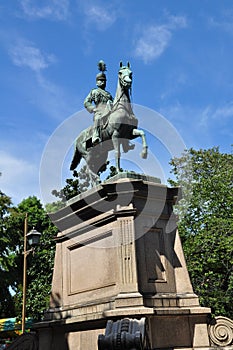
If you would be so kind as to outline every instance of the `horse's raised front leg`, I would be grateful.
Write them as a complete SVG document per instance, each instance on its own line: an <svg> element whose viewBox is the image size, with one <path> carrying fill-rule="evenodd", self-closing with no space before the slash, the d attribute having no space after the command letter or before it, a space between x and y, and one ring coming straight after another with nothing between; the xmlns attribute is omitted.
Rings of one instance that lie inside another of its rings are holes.
<svg viewBox="0 0 233 350"><path fill-rule="evenodd" d="M120 171L120 144L119 135L118 131L115 130L112 135L112 140L115 153L115 156L116 170L118 174Z"/></svg>
<svg viewBox="0 0 233 350"><path fill-rule="evenodd" d="M148 148L145 135L144 131L139 129L133 129L133 135L136 136L140 136L142 140L142 144L143 148L142 147L141 157L145 159L147 158L147 152Z"/></svg>

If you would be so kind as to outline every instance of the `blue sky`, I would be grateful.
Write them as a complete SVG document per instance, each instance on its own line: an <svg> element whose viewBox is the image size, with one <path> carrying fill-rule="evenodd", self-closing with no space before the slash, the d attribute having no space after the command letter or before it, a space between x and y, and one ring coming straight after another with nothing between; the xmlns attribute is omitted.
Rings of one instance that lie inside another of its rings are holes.
<svg viewBox="0 0 233 350"><path fill-rule="evenodd" d="M107 90L115 94L119 61L130 61L134 79L132 93L133 103L158 112L174 127L187 147L204 148L219 146L222 152L231 152L233 129L232 123L233 109L233 11L232 0L143 0L114 1L42 0L6 0L0 2L0 19L1 109L0 170L2 174L0 181L0 189L12 198L15 204L30 195L40 196L39 176L41 159L46 145L56 130L71 116L83 109L83 101L90 89L94 87L98 60L103 59L107 65ZM164 168L165 178L169 175L168 165L169 157L164 155L158 144L151 142L149 146ZM74 126L79 134L84 126L92 123L92 116L84 111ZM64 150L68 155L64 160L63 179L69 176L68 165L69 150ZM155 120L151 117L151 129L156 128ZM143 127L143 116L139 116L140 126ZM145 163L148 173L150 163Z"/></svg>

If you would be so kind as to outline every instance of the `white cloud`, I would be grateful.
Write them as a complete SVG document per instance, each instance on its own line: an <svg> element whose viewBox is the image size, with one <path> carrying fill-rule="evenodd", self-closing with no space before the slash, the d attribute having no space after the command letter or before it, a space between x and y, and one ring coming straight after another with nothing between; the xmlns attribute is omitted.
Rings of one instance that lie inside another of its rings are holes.
<svg viewBox="0 0 233 350"><path fill-rule="evenodd" d="M140 58L146 63L159 57L167 47L171 37L171 32L164 26L151 26L145 30L141 37L137 42L137 44L135 50L135 56Z"/></svg>
<svg viewBox="0 0 233 350"><path fill-rule="evenodd" d="M101 31L106 29L110 27L116 20L116 13L111 8L107 9L106 7L95 5L90 5L89 3L89 6L85 6L84 12L86 17L87 23L88 25L93 24L95 25L97 29Z"/></svg>
<svg viewBox="0 0 233 350"><path fill-rule="evenodd" d="M30 78L26 83L24 80L24 89L27 83L28 85L27 94L31 95L30 100L34 103L49 116L58 119L63 118L73 112L81 104L78 104L78 97L67 94L63 87L56 84L52 81L46 78L45 69L57 61L56 57L52 54L48 54L44 52L33 43L21 37L16 43L11 45L8 50L8 53L13 63L20 68L30 68L29 74Z"/></svg>
<svg viewBox="0 0 233 350"><path fill-rule="evenodd" d="M95 41L96 41L95 36L96 31L103 32L108 29L114 24L117 19L118 13L118 9L115 9L113 4L105 2L101 5L97 4L96 1L91 0L89 2L88 0L79 3L79 10L83 18L83 22L84 24L82 34L85 40L85 44L82 48L86 54L90 54L92 52ZM100 40L101 42L101 37Z"/></svg>
<svg viewBox="0 0 233 350"><path fill-rule="evenodd" d="M78 95L74 96L66 92L63 87L56 84L49 80L41 74L37 74L37 81L40 88L36 92L36 102L41 110L42 110L51 117L57 119L62 120L70 114L77 110L77 108L83 108L83 104L80 101Z"/></svg>
<svg viewBox="0 0 233 350"><path fill-rule="evenodd" d="M36 0L21 0L21 6L23 10L25 15L33 19L43 19L62 20L66 20L69 14L69 0L48 0L44 1L45 4L43 5L43 0L38 1ZM39 2L39 6L37 3Z"/></svg>
<svg viewBox="0 0 233 350"><path fill-rule="evenodd" d="M212 27L218 28L222 30L231 34L233 34L233 10L227 10L218 16L218 19L211 17L208 20L208 24Z"/></svg>
<svg viewBox="0 0 233 350"><path fill-rule="evenodd" d="M33 164L23 159L14 156L4 151L0 151L0 170L2 174L0 178L0 188L6 195L10 196L15 204L19 202L23 199L31 195L38 195L39 191L38 171L37 167Z"/></svg>
<svg viewBox="0 0 233 350"><path fill-rule="evenodd" d="M42 53L40 49L38 48L32 43L26 40L22 39L20 40L19 40L17 44L13 46L9 49L9 54L12 61L16 66L23 67L27 67L34 71L34 72L38 72L48 67L50 64L55 62L56 60L55 56L50 54Z"/></svg>
<svg viewBox="0 0 233 350"><path fill-rule="evenodd" d="M171 29L184 28L187 26L187 21L186 17L182 16L178 16L168 15L168 20L167 27L170 27Z"/></svg>
<svg viewBox="0 0 233 350"><path fill-rule="evenodd" d="M182 105L178 103L174 105L168 106L161 109L160 112L168 118L177 128L183 137L188 147L201 148L207 148L220 145L228 151L231 144L232 144L233 132L231 125L231 121L233 116L233 102L217 107L210 104L209 105L196 107L192 106Z"/></svg>
<svg viewBox="0 0 233 350"><path fill-rule="evenodd" d="M207 129L211 118L211 114L213 109L211 109L213 108L209 105L202 109L198 110L196 116L197 120L196 118L197 127L202 129L203 130Z"/></svg>
<svg viewBox="0 0 233 350"><path fill-rule="evenodd" d="M186 18L182 16L172 16L170 15L166 24L160 25L153 25L147 26L141 29L142 35L136 40L136 46L134 52L135 56L141 59L146 63L158 58L165 50L167 48L172 37L172 31L177 29L186 27L187 23Z"/></svg>
<svg viewBox="0 0 233 350"><path fill-rule="evenodd" d="M222 122L223 123L227 122L231 117L231 121L233 117L233 101L232 101L228 103L227 103L222 106L219 107L215 110L212 109L210 116L210 118L216 121L218 120Z"/></svg>
<svg viewBox="0 0 233 350"><path fill-rule="evenodd" d="M207 128L214 123L220 125L224 126L224 125L229 122L227 121L233 118L233 101L230 102L216 108L215 107L210 105L206 107L203 111L201 111L198 123L200 127L205 127Z"/></svg>

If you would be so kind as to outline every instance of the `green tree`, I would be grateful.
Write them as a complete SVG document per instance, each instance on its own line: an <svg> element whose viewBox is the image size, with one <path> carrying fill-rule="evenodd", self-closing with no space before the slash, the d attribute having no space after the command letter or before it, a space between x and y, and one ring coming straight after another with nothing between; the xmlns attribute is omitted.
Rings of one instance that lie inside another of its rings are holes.
<svg viewBox="0 0 233 350"><path fill-rule="evenodd" d="M55 197L59 198L59 200L51 203L47 203L46 205L46 209L48 213L51 213L60 209L66 205L66 201L85 191L91 187L91 176L89 172L88 173L87 165L84 165L78 173L75 169L73 172L73 177L65 180L65 185L61 190L57 190L55 189L51 192Z"/></svg>
<svg viewBox="0 0 233 350"><path fill-rule="evenodd" d="M6 216L9 215L12 204L11 199L0 190L0 279L1 283L0 294L0 317L6 317L11 316L14 312L14 301L10 292L9 287L11 283L12 278L11 269L13 262L12 256L9 253L9 248L8 250L9 242L9 238L5 235L6 230L5 221Z"/></svg>
<svg viewBox="0 0 233 350"><path fill-rule="evenodd" d="M52 275L55 246L54 238L57 232L57 230L50 220L39 199L34 196L24 200L17 206L10 208L8 214L3 217L4 227L3 237L7 242L7 248L1 256L6 262L6 269L8 278L6 287L14 292L12 297L14 301L14 314L21 318L22 300L22 284L23 262L23 247L24 223L26 212L28 215L28 232L35 226L35 229L42 233L40 245L36 250L34 254L29 254L27 258L27 305L26 315L38 320L42 319L43 311L47 308L51 286L51 281ZM12 317L12 312L11 315L6 315Z"/></svg>
<svg viewBox="0 0 233 350"><path fill-rule="evenodd" d="M232 303L233 291L233 203L233 155L220 152L218 146L207 150L198 150L191 149L185 152L181 158L176 158L171 161L172 171L175 176L175 180L169 180L172 185L181 185L183 192L183 198L177 206L177 211L180 217L178 227L183 243L184 252L186 257L188 268L195 291L199 296L202 306L211 306L213 314L217 315L221 314L229 317L233 317L233 307Z"/></svg>
<svg viewBox="0 0 233 350"><path fill-rule="evenodd" d="M75 171L73 171L73 177L65 180L65 186L60 190L53 189L52 194L61 200L54 202L46 204L46 208L47 212L53 212L65 206L66 201L74 197L79 194L84 192L91 188L92 184L92 177L89 171L88 170L87 165L84 165L80 170L78 173L75 169ZM109 175L105 178L108 179L117 174L116 169L114 166L110 166L109 173ZM123 169L120 170L123 171Z"/></svg>

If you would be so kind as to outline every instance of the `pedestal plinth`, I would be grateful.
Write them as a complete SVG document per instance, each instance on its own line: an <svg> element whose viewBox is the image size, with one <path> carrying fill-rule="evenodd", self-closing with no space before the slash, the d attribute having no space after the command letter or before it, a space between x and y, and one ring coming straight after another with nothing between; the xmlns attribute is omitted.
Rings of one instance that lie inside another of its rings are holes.
<svg viewBox="0 0 233 350"><path fill-rule="evenodd" d="M200 307L198 297L194 294L187 270L172 208L178 196L178 189L168 187L159 183L158 179L134 174L123 173L70 200L66 207L51 215L60 232L57 237L56 255L55 260L50 307L46 314L46 319L38 327L40 338L40 349L97 349L97 334L103 333L107 320L128 317L147 317L152 348L177 348L209 347L206 318L211 309ZM51 339L49 347L45 347L44 340L49 334Z"/></svg>

